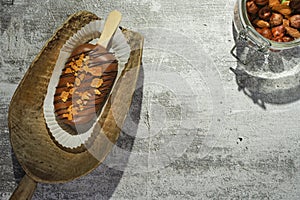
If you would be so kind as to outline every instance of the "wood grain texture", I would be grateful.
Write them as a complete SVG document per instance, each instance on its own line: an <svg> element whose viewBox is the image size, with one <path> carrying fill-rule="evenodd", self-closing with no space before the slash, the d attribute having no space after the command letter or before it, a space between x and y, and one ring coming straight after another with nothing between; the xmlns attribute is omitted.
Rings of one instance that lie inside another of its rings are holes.
<svg viewBox="0 0 300 200"><path fill-rule="evenodd" d="M36 182L26 175L25 175L19 184L17 188L12 195L10 199L11 200L27 200L31 199L33 195L36 188L37 184Z"/></svg>
<svg viewBox="0 0 300 200"><path fill-rule="evenodd" d="M89 22L98 19L97 15L84 11L72 15L47 43L40 53L32 63L16 91L11 101L8 118L12 145L18 160L21 164L28 175L34 180L38 182L56 183L69 181L86 174L98 166L109 152L118 137L120 129L119 127L123 122L130 106L141 62L143 39L139 34L124 29L123 32L130 44L132 51L129 61L116 85L103 114L98 124L98 129L99 133L92 144L88 148L90 149L80 153L71 153L63 150L56 145L50 137L45 122L43 115L43 103L47 89L48 84L60 49L67 39L83 26Z"/></svg>

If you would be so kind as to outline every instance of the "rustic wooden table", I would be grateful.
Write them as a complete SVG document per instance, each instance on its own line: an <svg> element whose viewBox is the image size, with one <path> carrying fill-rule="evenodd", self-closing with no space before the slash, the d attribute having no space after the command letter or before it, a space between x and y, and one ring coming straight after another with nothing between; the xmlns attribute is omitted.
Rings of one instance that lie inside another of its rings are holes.
<svg viewBox="0 0 300 200"><path fill-rule="evenodd" d="M86 176L68 183L55 185L47 184L39 184L33 199L300 199L300 160L298 154L300 150L299 135L300 125L298 115L300 104L297 90L289 90L283 95L288 98L280 101L279 96L270 96L273 101L266 102L266 109L263 109L244 93L239 91L235 76L228 68L238 66L235 60L229 53L234 43L232 24L234 0L226 1L217 0L213 1L146 0L104 1L92 0L55 0L40 1L0 0L0 152L0 199L8 199L22 176L23 172L15 158L11 148L7 123L8 104L17 86L30 64L47 40L69 15L81 10L88 10L102 17L113 9L119 9L123 14L122 26L141 33L145 38L143 66L130 112L122 129L122 134L112 152L103 164L90 174Z"/></svg>

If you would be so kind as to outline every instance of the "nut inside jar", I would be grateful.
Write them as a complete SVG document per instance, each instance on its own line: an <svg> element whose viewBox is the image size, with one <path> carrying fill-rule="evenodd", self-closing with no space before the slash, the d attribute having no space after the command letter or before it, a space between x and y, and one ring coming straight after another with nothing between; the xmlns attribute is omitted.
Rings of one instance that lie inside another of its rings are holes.
<svg viewBox="0 0 300 200"><path fill-rule="evenodd" d="M278 42L290 42L299 38L300 38L300 0L247 0L246 6L247 10L248 17L256 31L264 37L270 40Z"/></svg>

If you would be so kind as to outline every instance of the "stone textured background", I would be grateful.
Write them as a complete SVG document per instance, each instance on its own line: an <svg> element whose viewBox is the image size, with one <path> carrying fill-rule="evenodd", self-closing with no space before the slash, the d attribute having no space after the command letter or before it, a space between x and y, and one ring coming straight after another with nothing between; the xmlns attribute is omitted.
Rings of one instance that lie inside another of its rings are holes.
<svg viewBox="0 0 300 200"><path fill-rule="evenodd" d="M223 1L219 0L210 1L150 0L101 1L95 0L48 0L44 1L30 0L0 0L0 180L0 199L8 199L19 181L23 173L12 152L7 124L7 113L10 100L18 84L32 61L47 40L69 15L80 10L88 10L104 17L111 9L119 9L123 14L122 26L139 32L145 36L145 46L142 71L131 109L118 143L104 164L86 176L68 183L55 185L39 184L33 199L176 199L300 199L300 160L298 154L300 150L299 134L300 126L298 114L300 107L299 98L275 104L266 104L266 109L262 109L250 98L238 89L235 76L228 68L237 66L235 59L229 53L234 43L232 24L234 0ZM294 97L295 93L286 93L282 90L281 94Z"/></svg>

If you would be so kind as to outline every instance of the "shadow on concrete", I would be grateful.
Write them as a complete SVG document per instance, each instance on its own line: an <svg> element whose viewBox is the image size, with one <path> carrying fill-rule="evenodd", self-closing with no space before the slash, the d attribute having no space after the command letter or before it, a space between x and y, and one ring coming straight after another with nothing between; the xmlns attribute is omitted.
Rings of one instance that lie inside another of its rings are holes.
<svg viewBox="0 0 300 200"><path fill-rule="evenodd" d="M34 194L33 199L96 199L107 200L111 198L121 179L129 159L130 153L134 144L136 133L137 135L137 129L140 119L141 110L143 95L144 71L142 65L141 67L138 80L136 90L135 90L129 112L124 122L120 136L117 141L116 146L127 152L129 152L127 156L121 158L120 165L116 168L103 164L89 174L85 176L70 182L61 184L49 184L39 183L37 189ZM18 184L25 174L22 168L18 162L13 152L12 152L14 175ZM108 154L107 160L110 156Z"/></svg>
<svg viewBox="0 0 300 200"><path fill-rule="evenodd" d="M243 61L248 64L243 64L237 61L237 68L230 68L236 76L236 80L239 91L243 91L245 95L252 99L254 103L266 110L266 103L273 104L286 104L294 102L300 99L300 71L298 70L300 63L300 47L296 47L291 49L274 52L269 52L266 54L259 52L252 48L249 48L245 42L238 40L238 35L234 25L233 26L233 34L236 46L236 55Z"/></svg>
<svg viewBox="0 0 300 200"><path fill-rule="evenodd" d="M19 183L24 176L25 174L24 170L23 170L21 165L19 163L12 149L11 150L11 155L13 166L13 170L16 183L19 184Z"/></svg>

